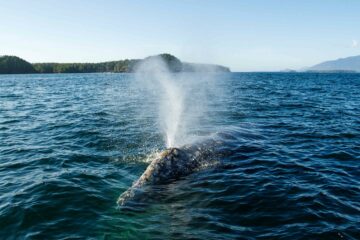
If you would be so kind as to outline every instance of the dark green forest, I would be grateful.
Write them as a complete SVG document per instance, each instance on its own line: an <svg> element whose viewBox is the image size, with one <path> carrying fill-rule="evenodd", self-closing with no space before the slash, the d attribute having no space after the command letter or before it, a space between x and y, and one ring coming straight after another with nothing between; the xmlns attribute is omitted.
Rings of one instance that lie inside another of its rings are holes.
<svg viewBox="0 0 360 240"><path fill-rule="evenodd" d="M83 73L106 72L112 72L116 73L127 72L133 72L136 70L136 66L140 63L154 57L159 57L166 63L169 70L173 72L188 71L188 72L203 71L230 72L229 68L218 65L208 64L198 64L181 62L179 59L172 55L168 54L159 54L161 55L151 56L144 59L130 59L116 61L112 61L97 63L34 63L32 64L16 56L0 56L0 74L13 74L36 73Z"/></svg>
<svg viewBox="0 0 360 240"><path fill-rule="evenodd" d="M3 56L1 57L0 58L0 74L13 74L34 73L38 72L34 69L34 66L28 62L18 57L12 56Z"/></svg>
<svg viewBox="0 0 360 240"><path fill-rule="evenodd" d="M137 60L122 60L120 61L114 61L98 63L37 63L33 64L34 69L39 73L82 73L105 72L132 72L133 68L137 62Z"/></svg>

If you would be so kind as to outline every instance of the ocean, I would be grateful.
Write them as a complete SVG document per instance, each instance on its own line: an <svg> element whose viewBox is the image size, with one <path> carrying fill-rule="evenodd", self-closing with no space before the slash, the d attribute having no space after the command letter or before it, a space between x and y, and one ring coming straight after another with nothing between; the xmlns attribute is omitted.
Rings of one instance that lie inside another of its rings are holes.
<svg viewBox="0 0 360 240"><path fill-rule="evenodd" d="M203 85L206 80L194 85L185 97L183 119L195 118L179 127L187 129L186 134L195 137L210 138L215 136L221 140L221 155L216 157L217 164L208 166L178 180L154 186L142 205L131 209L123 209L116 204L117 199L144 171L155 154L167 148L159 110L160 93L137 88L134 74L95 73L91 74L52 74L0 75L0 239L292 239L360 239L360 74L292 73L221 73L212 76L211 84ZM199 77L189 75L193 82Z"/></svg>

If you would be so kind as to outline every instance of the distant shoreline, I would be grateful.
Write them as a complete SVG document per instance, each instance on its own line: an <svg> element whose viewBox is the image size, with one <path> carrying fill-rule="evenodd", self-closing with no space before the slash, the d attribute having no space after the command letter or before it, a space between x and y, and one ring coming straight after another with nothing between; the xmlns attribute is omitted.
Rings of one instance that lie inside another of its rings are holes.
<svg viewBox="0 0 360 240"><path fill-rule="evenodd" d="M151 56L144 59L128 59L124 60L95 63L30 63L25 60L15 56L0 56L0 74L41 74L64 73L128 73L135 72L137 64L150 58L158 57L162 59L167 66L170 72L231 72L229 68L224 66L212 64L204 64L183 62L174 56L169 54L159 54L161 55Z"/></svg>
<svg viewBox="0 0 360 240"><path fill-rule="evenodd" d="M308 74L315 75L322 74L320 75L331 74L329 75L336 74L348 74L355 75L360 74L360 72L319 72L313 71L293 72L273 71L251 71L247 72L243 71L233 71L231 72L215 72L213 73L222 74L232 73L237 74L235 73L242 74L290 74L288 75L295 74L293 75L302 74ZM38 73L34 72L36 73L18 73L4 74L0 74L0 76L13 75L53 75L72 74L134 74L134 72L84 72L64 73ZM184 71L180 73L195 73L193 72L188 72Z"/></svg>

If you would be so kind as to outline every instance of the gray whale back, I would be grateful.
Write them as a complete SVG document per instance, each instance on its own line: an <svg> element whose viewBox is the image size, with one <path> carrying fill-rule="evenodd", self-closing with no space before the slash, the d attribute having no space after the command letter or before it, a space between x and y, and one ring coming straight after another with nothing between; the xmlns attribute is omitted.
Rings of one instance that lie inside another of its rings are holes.
<svg viewBox="0 0 360 240"><path fill-rule="evenodd" d="M168 149L161 153L159 157L153 160L139 179L135 181L131 187L121 195L117 201L119 205L125 205L128 201L132 199L143 192L142 187L146 185L153 185L167 183L188 175L197 170L207 161L212 152L210 148L206 148L202 146L185 146L182 148L172 148Z"/></svg>

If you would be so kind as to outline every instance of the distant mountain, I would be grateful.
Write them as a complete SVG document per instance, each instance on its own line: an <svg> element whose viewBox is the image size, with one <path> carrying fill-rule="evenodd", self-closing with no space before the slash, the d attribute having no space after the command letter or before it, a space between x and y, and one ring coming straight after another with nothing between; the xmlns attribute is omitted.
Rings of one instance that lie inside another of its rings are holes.
<svg viewBox="0 0 360 240"><path fill-rule="evenodd" d="M223 66L210 64L199 64L182 62L174 56L169 54L159 54L161 55L151 56L144 59L130 59L97 63L37 63L31 64L20 58L13 56L6 56L0 57L0 74L25 73L82 73L105 72L134 72L138 64L150 58L159 57L165 62L171 72L200 72L230 72L229 68Z"/></svg>
<svg viewBox="0 0 360 240"><path fill-rule="evenodd" d="M20 73L18 74L27 73L34 73L36 72L33 66L28 62L18 57L14 56L0 56L0 74L9 74Z"/></svg>
<svg viewBox="0 0 360 240"><path fill-rule="evenodd" d="M331 72L360 72L360 56L351 56L353 57L342 58L335 60L323 62L307 69L305 70L310 71Z"/></svg>

